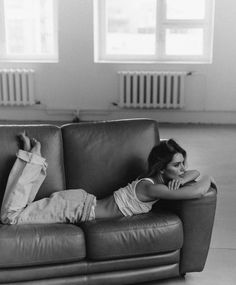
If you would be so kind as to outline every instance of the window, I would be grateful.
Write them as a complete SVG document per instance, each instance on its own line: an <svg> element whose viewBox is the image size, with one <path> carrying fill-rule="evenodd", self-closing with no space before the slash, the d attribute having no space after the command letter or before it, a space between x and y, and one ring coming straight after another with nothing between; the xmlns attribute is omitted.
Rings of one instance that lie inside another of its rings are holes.
<svg viewBox="0 0 236 285"><path fill-rule="evenodd" d="M213 23L214 7L214 0L94 0L94 32L95 54L95 61L110 62L185 62L205 62L210 63L212 60Z"/></svg>
<svg viewBox="0 0 236 285"><path fill-rule="evenodd" d="M57 37L56 0L0 0L0 61L57 61L58 56L57 53Z"/></svg>

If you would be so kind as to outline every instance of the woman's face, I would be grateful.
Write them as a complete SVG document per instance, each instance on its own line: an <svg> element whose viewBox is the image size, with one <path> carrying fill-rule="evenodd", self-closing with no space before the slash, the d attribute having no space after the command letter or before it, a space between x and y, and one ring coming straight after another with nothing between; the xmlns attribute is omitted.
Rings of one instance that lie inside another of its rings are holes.
<svg viewBox="0 0 236 285"><path fill-rule="evenodd" d="M180 177L184 174L185 170L184 162L184 158L182 154L180 153L176 153L173 157L171 162L168 164L163 173L165 179L170 180L176 179Z"/></svg>

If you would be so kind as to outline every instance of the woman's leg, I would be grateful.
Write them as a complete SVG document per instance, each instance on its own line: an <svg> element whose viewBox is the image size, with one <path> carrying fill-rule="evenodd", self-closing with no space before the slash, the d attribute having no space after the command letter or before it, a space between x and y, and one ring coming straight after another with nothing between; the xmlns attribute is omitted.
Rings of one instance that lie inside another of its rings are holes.
<svg viewBox="0 0 236 285"><path fill-rule="evenodd" d="M59 191L52 194L49 198L45 198L37 201L33 201L46 175L46 169L47 165L44 158L41 157L40 148L40 143L36 141L33 142L34 146L31 150L31 153L27 151L29 148L29 142L27 137L23 137L25 151L20 150L17 155L17 159L10 173L1 209L1 217L2 223L9 224L20 224L43 223L75 223L82 221L90 220L95 218L94 209L96 205L96 197L81 189Z"/></svg>
<svg viewBox="0 0 236 285"><path fill-rule="evenodd" d="M49 198L45 198L31 203L25 208L19 214L17 218L17 224L23 224L42 223L46 224L53 223L77 223L83 221L94 219L95 217L92 210L96 203L96 199L94 195L90 194L85 191L81 189L73 189L69 190L65 190L56 192L52 194Z"/></svg>
<svg viewBox="0 0 236 285"><path fill-rule="evenodd" d="M46 172L47 164L45 159L41 155L41 146L39 142L34 139L31 143L29 139L24 133L20 135L24 145L24 150L20 150L17 154L17 158L9 176L3 200L1 210L1 219L2 223L11 224L17 223L18 217L25 207L33 201L38 191L46 176Z"/></svg>

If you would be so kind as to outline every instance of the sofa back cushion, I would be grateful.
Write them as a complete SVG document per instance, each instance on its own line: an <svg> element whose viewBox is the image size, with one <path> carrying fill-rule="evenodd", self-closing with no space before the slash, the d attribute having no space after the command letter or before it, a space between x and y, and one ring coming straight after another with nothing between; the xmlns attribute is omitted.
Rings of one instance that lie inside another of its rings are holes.
<svg viewBox="0 0 236 285"><path fill-rule="evenodd" d="M47 160L49 165L47 172L47 176L36 197L36 200L48 196L52 193L56 191L63 190L65 187L65 181L63 160L62 141L60 128L55 126L45 125L29 125L31 126L23 125L11 125L13 126L5 125L1 125L0 128L0 196L0 205L3 198L8 176L16 158L16 154L19 148L19 140L17 139L17 135L25 130L28 135L37 139L42 143L42 154Z"/></svg>
<svg viewBox="0 0 236 285"><path fill-rule="evenodd" d="M125 185L136 178L145 171L147 166L146 161L151 148L159 141L159 136L156 122L148 119L138 119L134 120L121 120L113 121L93 122L74 124L69 124L62 127L64 151L64 157L66 180L66 185L67 189L72 189L81 188L95 195L99 198L103 198L119 188Z"/></svg>

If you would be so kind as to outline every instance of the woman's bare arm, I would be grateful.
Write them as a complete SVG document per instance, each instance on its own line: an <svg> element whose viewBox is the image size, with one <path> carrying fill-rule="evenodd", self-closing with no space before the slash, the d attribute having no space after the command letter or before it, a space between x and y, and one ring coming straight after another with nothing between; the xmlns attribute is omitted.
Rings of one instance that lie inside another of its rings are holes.
<svg viewBox="0 0 236 285"><path fill-rule="evenodd" d="M183 175L181 177L181 184L183 185L191 181L193 181L199 177L200 176L200 172L197 170L189 170L185 171Z"/></svg>
<svg viewBox="0 0 236 285"><path fill-rule="evenodd" d="M187 183L193 181L200 176L200 172L196 170L187 170L189 171L185 171L184 174L179 177L168 182L168 188L171 190L176 190L178 189Z"/></svg>
<svg viewBox="0 0 236 285"><path fill-rule="evenodd" d="M212 180L210 176L206 175L205 175L195 183L192 185L187 185L177 189L175 191L168 189L170 188L165 185L161 184L154 184L146 183L145 187L146 187L145 191L147 196L151 199L167 199L172 200L191 199L200 198L204 196L207 192L210 187L211 183Z"/></svg>

